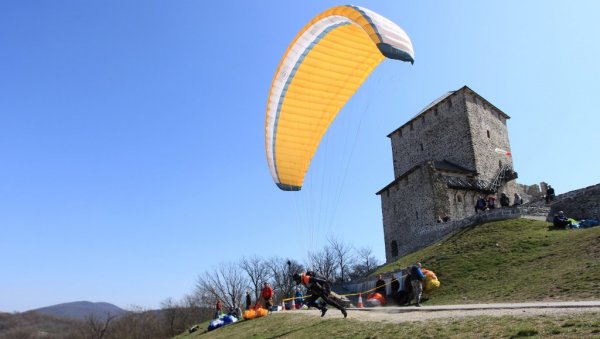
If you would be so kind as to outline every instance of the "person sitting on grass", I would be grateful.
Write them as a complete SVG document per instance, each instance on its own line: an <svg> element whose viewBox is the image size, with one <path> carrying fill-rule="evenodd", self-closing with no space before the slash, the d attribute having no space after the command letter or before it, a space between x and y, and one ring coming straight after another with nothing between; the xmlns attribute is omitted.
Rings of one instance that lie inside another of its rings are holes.
<svg viewBox="0 0 600 339"><path fill-rule="evenodd" d="M571 222L570 221L565 215L563 211L559 211L557 215L556 213L553 218L553 225L558 228L562 228L564 229L571 226Z"/></svg>

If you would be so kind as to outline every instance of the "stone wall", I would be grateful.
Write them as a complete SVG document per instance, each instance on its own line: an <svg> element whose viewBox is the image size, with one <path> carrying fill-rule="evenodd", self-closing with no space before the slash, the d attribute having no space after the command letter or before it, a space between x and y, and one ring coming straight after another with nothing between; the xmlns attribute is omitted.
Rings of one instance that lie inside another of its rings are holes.
<svg viewBox="0 0 600 339"><path fill-rule="evenodd" d="M521 195L525 202L531 202L543 199L547 188L547 184L543 181L540 185L534 184L532 185L518 184L518 191L520 195Z"/></svg>
<svg viewBox="0 0 600 339"><path fill-rule="evenodd" d="M397 180L389 187L381 193L381 197L386 258L390 258L394 257L392 251L392 242L396 242L396 247L399 248L406 242L410 242L412 238L411 235L418 229L424 225L435 221L433 192L431 182L431 168L426 166L421 166Z"/></svg>
<svg viewBox="0 0 600 339"><path fill-rule="evenodd" d="M578 220L592 218L600 221L600 184L596 184L596 185L573 191L568 192L560 195L550 204L550 212L547 217L547 221L552 221L553 215L559 211L563 210L567 217Z"/></svg>
<svg viewBox="0 0 600 339"><path fill-rule="evenodd" d="M397 178L413 167L426 161L433 160L448 160L469 169L475 170L475 165L468 120L467 119L465 102L462 96L457 94L451 94L440 102L414 118L393 132L389 136L391 140L394 171L395 178Z"/></svg>
<svg viewBox="0 0 600 339"><path fill-rule="evenodd" d="M512 207L510 208L501 208L479 213L463 219L451 221L444 223L437 223L431 224L415 229L411 237L411 241L404 244L400 249L398 257L402 256L434 243L442 239L446 236L465 228L492 221L520 218L524 214L528 214L529 210L518 207ZM387 263L394 259L386 256Z"/></svg>
<svg viewBox="0 0 600 339"><path fill-rule="evenodd" d="M502 165L507 164L514 168L511 156L502 153L496 152L496 149L510 151L510 146L506 122L509 117L476 94L469 90L461 91L463 99L465 103L470 129L472 146L475 157L475 167L478 173L478 178L482 180L489 181L493 180L498 172Z"/></svg>

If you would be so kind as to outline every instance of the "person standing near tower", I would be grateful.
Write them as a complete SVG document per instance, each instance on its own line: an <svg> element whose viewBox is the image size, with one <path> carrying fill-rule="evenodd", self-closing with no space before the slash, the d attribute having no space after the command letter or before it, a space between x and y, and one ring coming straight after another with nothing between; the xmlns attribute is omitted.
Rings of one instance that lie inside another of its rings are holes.
<svg viewBox="0 0 600 339"><path fill-rule="evenodd" d="M420 301L422 293L423 287L422 282L425 277L421 270L422 265L419 261L417 264L410 267L410 279L412 287L412 292L415 300L415 304L417 307L421 307ZM410 298L409 301L410 303Z"/></svg>
<svg viewBox="0 0 600 339"><path fill-rule="evenodd" d="M554 200L555 196L555 192L554 188L550 185L548 185L545 198L547 204Z"/></svg>

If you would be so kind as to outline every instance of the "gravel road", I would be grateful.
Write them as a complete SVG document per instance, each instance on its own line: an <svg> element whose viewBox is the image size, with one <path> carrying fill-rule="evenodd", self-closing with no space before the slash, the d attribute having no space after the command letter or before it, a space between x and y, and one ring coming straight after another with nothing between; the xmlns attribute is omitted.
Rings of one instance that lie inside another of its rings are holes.
<svg viewBox="0 0 600 339"><path fill-rule="evenodd" d="M422 321L441 318L457 318L473 316L525 316L556 315L572 313L593 312L600 313L600 301L580 301L576 302L552 302L485 304L454 305L436 306L430 306L416 307L412 306L400 307L380 307L348 310L348 318L366 321L374 321L395 323L402 322ZM341 312L334 308L330 308L325 316L327 318L343 318ZM320 316L320 311L316 310L291 311L294 312L314 316Z"/></svg>

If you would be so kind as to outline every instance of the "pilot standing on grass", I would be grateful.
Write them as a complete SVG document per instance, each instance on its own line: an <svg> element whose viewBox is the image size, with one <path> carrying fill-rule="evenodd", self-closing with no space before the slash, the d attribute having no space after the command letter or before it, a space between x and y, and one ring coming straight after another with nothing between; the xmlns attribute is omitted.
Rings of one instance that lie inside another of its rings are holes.
<svg viewBox="0 0 600 339"><path fill-rule="evenodd" d="M421 270L422 265L419 261L416 265L411 266L410 271L410 279L412 287L415 300L415 304L417 307L421 307L420 301L422 293L423 288L422 281L425 277Z"/></svg>

